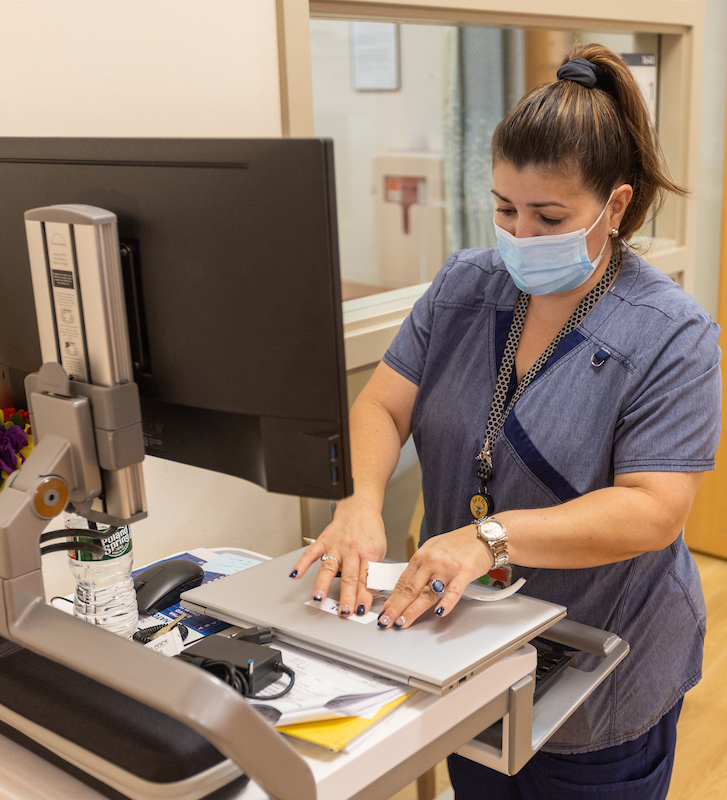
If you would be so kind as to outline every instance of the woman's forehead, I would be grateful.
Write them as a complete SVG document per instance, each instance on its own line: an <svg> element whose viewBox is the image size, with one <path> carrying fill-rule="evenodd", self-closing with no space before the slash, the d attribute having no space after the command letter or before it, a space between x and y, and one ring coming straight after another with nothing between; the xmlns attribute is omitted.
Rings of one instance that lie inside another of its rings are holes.
<svg viewBox="0 0 727 800"><path fill-rule="evenodd" d="M493 167L493 193L501 199L529 205L538 205L553 201L557 204L573 205L587 200L598 201L593 192L587 188L577 170L565 167L541 166L530 165L520 168L515 167L507 161L498 161Z"/></svg>

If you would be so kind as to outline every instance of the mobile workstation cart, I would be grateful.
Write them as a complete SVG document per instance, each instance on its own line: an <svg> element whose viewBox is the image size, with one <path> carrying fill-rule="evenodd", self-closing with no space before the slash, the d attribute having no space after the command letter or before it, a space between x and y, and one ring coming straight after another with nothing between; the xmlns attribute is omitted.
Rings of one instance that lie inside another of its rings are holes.
<svg viewBox="0 0 727 800"><path fill-rule="evenodd" d="M0 726L0 790L12 800L115 797L197 799L215 792L216 799L273 797L282 800L384 800L454 750L505 772L515 773L626 654L629 646L617 637L562 620L545 632L550 639L603 657L599 667L588 674L568 667L556 684L533 704L534 647L516 640L510 653L441 697L420 691L374 728L376 733L350 753L334 754L304 743L293 743L268 725L238 693L209 673L98 629L45 603L41 569L41 536L48 523L70 504L93 520L123 525L146 516L141 468L143 456L140 408L135 384L120 373L130 371L129 355L109 362L110 378L103 386L70 379L62 366L50 360L25 382L37 443L21 469L11 475L0 494ZM73 206L49 211L88 227L89 258L104 252L118 259L117 248L93 247L93 238L103 226L116 226L111 214L100 209ZM57 758L97 784L98 790L87 788L48 762ZM25 213L29 232L49 213L48 208ZM101 515L91 508L103 482L108 503ZM29 234L31 261L47 257L42 246ZM48 283L42 276L35 306L47 304ZM110 325L109 353L124 351L111 335L122 330ZM94 283L100 288L119 277L109 273ZM28 752L7 736L43 753L43 757Z"/></svg>

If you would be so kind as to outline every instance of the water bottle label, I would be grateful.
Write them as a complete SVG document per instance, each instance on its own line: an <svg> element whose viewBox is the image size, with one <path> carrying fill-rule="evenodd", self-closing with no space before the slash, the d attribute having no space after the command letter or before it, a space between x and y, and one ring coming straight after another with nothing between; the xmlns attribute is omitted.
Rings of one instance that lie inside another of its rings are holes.
<svg viewBox="0 0 727 800"><path fill-rule="evenodd" d="M81 550L74 550L70 551L70 558L80 561L105 561L121 557L132 551L132 544L129 527L127 526L120 526L109 538L102 540L79 536L74 538L79 542L95 542L103 547L104 552L102 556L95 555L89 552ZM99 526L100 529L108 529L108 526Z"/></svg>

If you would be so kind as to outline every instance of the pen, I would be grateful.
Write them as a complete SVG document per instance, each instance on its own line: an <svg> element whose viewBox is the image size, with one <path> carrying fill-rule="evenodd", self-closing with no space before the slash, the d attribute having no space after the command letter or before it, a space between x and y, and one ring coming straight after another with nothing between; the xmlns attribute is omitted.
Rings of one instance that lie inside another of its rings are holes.
<svg viewBox="0 0 727 800"><path fill-rule="evenodd" d="M189 615L187 613L183 613L171 622L163 626L158 630L148 636L148 641L152 641L152 640L165 634L171 630L179 624L183 618Z"/></svg>

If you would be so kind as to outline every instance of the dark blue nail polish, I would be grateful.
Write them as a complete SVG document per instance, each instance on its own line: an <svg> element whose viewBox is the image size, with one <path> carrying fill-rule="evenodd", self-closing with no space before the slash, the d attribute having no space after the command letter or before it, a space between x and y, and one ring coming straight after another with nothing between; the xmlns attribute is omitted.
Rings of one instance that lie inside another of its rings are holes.
<svg viewBox="0 0 727 800"><path fill-rule="evenodd" d="M385 629L386 629L391 622L390 616L386 615L377 623L380 628Z"/></svg>
<svg viewBox="0 0 727 800"><path fill-rule="evenodd" d="M289 577L291 578L295 578L298 574L298 570L294 570L290 573Z"/></svg>
<svg viewBox="0 0 727 800"><path fill-rule="evenodd" d="M444 607L440 606L435 610L435 614L440 617L441 617L444 612Z"/></svg>
<svg viewBox="0 0 727 800"><path fill-rule="evenodd" d="M356 615L361 616L365 615L365 608L364 604L362 604L358 606L356 611Z"/></svg>
<svg viewBox="0 0 727 800"><path fill-rule="evenodd" d="M321 590L316 590L313 595L313 597L314 601L321 602L324 596L324 592Z"/></svg>

